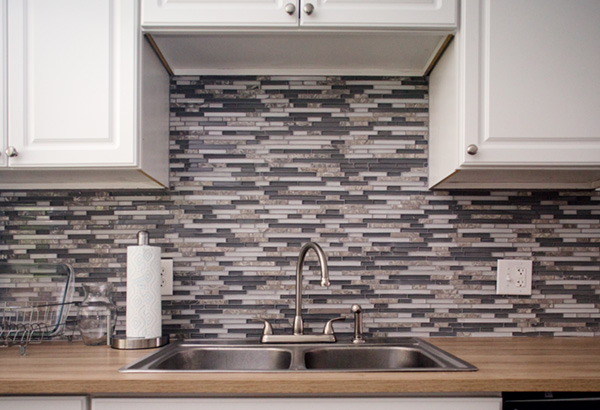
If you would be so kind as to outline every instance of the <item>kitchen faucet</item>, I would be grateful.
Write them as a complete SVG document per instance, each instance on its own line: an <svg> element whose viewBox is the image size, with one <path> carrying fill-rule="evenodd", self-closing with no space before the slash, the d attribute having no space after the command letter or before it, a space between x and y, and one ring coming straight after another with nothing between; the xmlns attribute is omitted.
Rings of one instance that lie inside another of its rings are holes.
<svg viewBox="0 0 600 410"><path fill-rule="evenodd" d="M321 273L321 286L326 287L330 286L328 270L325 253L319 245L313 242L309 242L304 245L300 251L298 258L296 270L296 297L295 314L293 326L293 331L294 335L303 335L303 320L301 315L302 305L302 275L304 262L306 255L310 249L313 249L317 255L319 261Z"/></svg>
<svg viewBox="0 0 600 410"><path fill-rule="evenodd" d="M317 244L313 242L307 242L301 249L298 257L296 271L296 288L295 315L293 325L293 334L281 335L273 335L272 327L267 320L259 318L256 319L265 323L261 340L262 343L291 343L314 342L337 342L333 330L333 322L339 320L345 320L345 317L337 317L328 321L325 326L322 334L312 335L305 335L304 330L303 319L301 314L302 308L302 287L303 267L306 255L312 249L317 255L319 262L321 274L321 286L328 287L330 284L326 256L322 248Z"/></svg>

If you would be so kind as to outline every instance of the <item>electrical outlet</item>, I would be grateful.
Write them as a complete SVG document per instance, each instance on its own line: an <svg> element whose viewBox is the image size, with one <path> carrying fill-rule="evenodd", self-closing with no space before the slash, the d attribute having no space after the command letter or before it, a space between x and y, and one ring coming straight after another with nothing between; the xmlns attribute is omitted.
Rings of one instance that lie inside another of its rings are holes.
<svg viewBox="0 0 600 410"><path fill-rule="evenodd" d="M161 259L161 295L173 295L173 259Z"/></svg>
<svg viewBox="0 0 600 410"><path fill-rule="evenodd" d="M532 275L532 261L524 260L498 260L497 267L497 281L496 294L503 295L531 295Z"/></svg>

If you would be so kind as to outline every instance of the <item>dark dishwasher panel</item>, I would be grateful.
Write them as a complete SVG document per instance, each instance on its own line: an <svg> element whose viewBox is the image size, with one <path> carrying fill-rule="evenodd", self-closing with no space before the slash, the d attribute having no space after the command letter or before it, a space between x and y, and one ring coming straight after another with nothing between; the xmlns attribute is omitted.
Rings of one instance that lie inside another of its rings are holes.
<svg viewBox="0 0 600 410"><path fill-rule="evenodd" d="M524 393L503 393L503 410L583 410L596 410L600 409L600 392L589 393L569 392L528 392Z"/></svg>

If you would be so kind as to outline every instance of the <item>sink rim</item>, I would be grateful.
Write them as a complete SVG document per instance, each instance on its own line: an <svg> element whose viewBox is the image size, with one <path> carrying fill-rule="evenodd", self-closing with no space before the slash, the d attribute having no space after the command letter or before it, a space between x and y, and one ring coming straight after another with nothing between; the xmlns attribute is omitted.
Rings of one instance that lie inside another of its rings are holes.
<svg viewBox="0 0 600 410"><path fill-rule="evenodd" d="M120 368L118 372L127 373L259 373L290 373L299 372L304 373L327 372L333 373L348 372L399 372L439 372L478 371L477 367L419 338L408 337L402 338L369 339L366 343L360 345L342 342L332 343L282 344L263 344L254 340L181 340L170 344L152 352L139 359ZM213 349L224 350L233 348L238 349L267 351L268 350L287 351L292 355L290 368L264 369L157 369L152 366L181 351L192 349ZM384 347L396 347L411 348L419 351L440 365L437 367L379 368L350 368L306 368L304 356L308 351L347 348L360 349L378 349Z"/></svg>

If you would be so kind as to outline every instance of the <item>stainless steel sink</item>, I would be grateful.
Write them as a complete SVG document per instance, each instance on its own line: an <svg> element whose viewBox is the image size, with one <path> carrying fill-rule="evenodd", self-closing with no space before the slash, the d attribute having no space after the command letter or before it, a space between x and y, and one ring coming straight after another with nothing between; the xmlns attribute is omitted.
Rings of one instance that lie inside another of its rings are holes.
<svg viewBox="0 0 600 410"><path fill-rule="evenodd" d="M475 371L476 367L420 339L414 338L373 340L361 345L354 345L350 343L322 344L299 344L265 345L247 342L206 342L202 341L178 342L164 347L120 369L121 372L286 372L294 371L307 372L389 371Z"/></svg>
<svg viewBox="0 0 600 410"><path fill-rule="evenodd" d="M332 347L313 349L309 350L304 353L305 365L307 369L348 370L376 370L419 369L423 369L443 368L443 363L417 348L407 347L388 347L378 346L374 347L363 346L359 347Z"/></svg>
<svg viewBox="0 0 600 410"><path fill-rule="evenodd" d="M154 362L151 368L156 370L175 371L272 371L290 369L292 355L290 351L275 348L249 347L207 347L191 346L181 349L176 349L170 354Z"/></svg>

